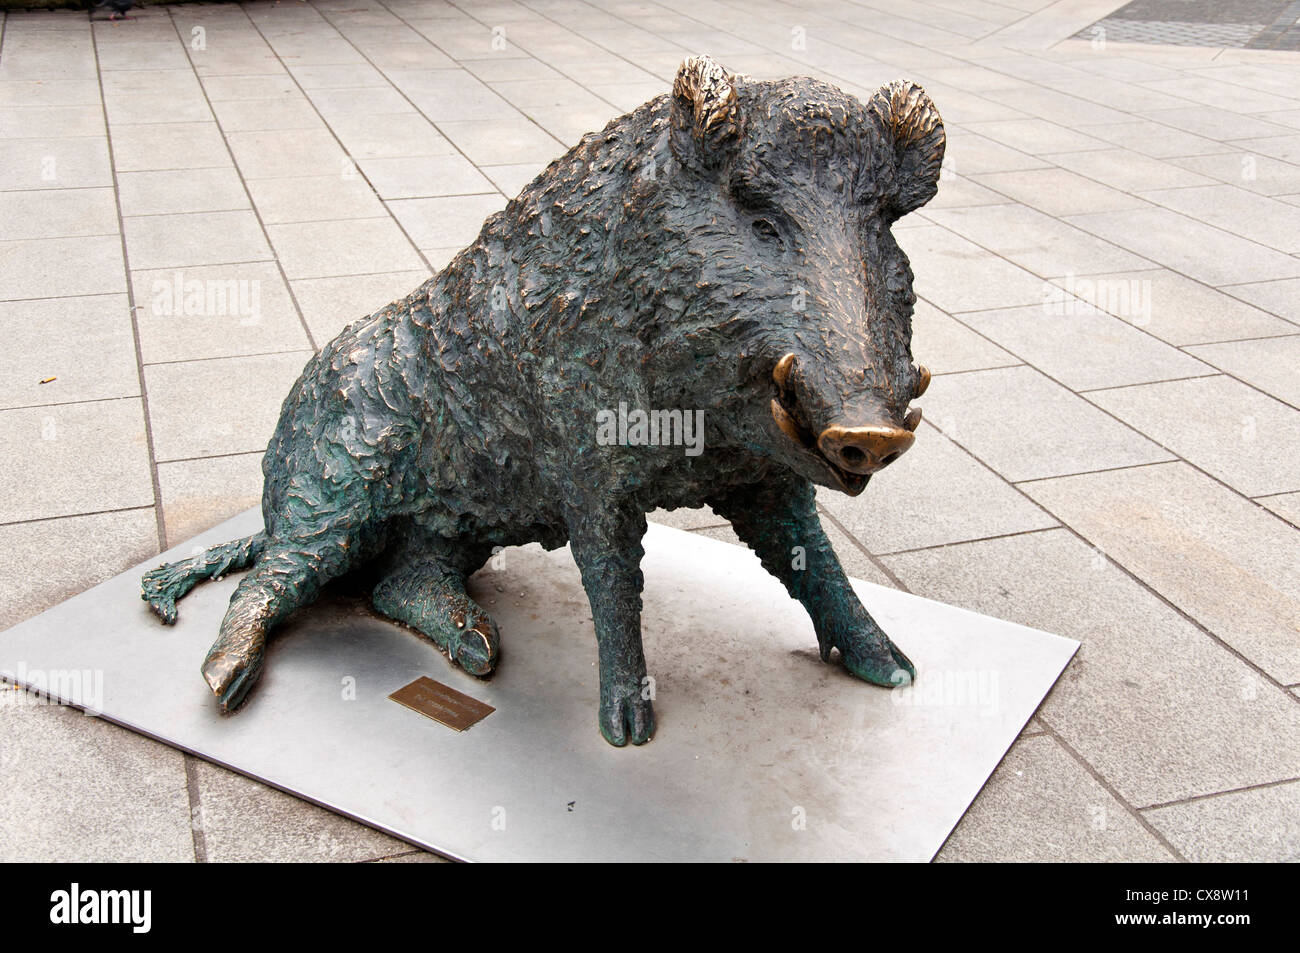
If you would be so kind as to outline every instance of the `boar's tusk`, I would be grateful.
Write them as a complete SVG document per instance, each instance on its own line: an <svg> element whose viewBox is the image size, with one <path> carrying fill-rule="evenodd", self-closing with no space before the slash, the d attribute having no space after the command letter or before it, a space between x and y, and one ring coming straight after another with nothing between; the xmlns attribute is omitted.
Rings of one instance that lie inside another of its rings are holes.
<svg viewBox="0 0 1300 953"><path fill-rule="evenodd" d="M918 365L917 369L919 377L919 381L916 387L914 398L918 398L924 394L927 390L931 379L931 372L923 365Z"/></svg>
<svg viewBox="0 0 1300 953"><path fill-rule="evenodd" d="M793 352L784 355L778 362L773 371L773 378L779 388L783 391L788 390L788 382L796 359Z"/></svg>
<svg viewBox="0 0 1300 953"><path fill-rule="evenodd" d="M799 444L805 446L809 445L799 425L789 413L784 408L778 399L772 399L771 404L771 414L779 428L787 436Z"/></svg>
<svg viewBox="0 0 1300 953"><path fill-rule="evenodd" d="M903 422L904 428L911 432L915 432L922 418L922 408L912 408L906 415Z"/></svg>

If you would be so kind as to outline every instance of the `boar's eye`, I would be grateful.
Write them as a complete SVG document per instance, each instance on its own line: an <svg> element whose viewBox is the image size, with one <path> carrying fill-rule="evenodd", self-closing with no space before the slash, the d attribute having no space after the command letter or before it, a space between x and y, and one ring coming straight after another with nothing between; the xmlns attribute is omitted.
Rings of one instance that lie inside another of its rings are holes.
<svg viewBox="0 0 1300 953"><path fill-rule="evenodd" d="M780 243L781 239L780 232L772 222L766 219L761 218L753 219L752 227L756 235L764 241Z"/></svg>

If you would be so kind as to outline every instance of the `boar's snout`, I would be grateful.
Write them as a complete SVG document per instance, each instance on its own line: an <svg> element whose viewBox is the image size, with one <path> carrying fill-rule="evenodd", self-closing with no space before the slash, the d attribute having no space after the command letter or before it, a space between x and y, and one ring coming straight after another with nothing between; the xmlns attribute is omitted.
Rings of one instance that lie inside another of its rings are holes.
<svg viewBox="0 0 1300 953"><path fill-rule="evenodd" d="M858 474L871 474L890 464L912 446L916 436L910 430L888 424L879 424L849 427L836 424L824 429L817 440L819 450L836 466L848 472Z"/></svg>
<svg viewBox="0 0 1300 953"><path fill-rule="evenodd" d="M921 417L921 408L913 408L907 412L900 426L887 417L864 411L861 419L840 417L832 423L813 424L818 413L806 410L798 392L808 386L796 381L796 356L787 352L772 369L776 395L770 404L771 414L779 430L797 444L816 455L830 469L837 486L854 496L864 488L868 477L891 463L912 446ZM920 366L913 395L919 397L929 383L930 373Z"/></svg>

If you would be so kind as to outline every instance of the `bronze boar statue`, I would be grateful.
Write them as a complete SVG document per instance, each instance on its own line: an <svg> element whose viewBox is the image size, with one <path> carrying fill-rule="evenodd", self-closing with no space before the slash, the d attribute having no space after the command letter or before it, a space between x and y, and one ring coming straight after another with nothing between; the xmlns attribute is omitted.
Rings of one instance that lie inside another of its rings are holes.
<svg viewBox="0 0 1300 953"><path fill-rule="evenodd" d="M486 222L475 242L411 294L354 323L310 359L286 399L264 459L263 532L147 573L142 595L166 624L176 620L176 601L200 581L246 568L201 670L223 711L239 705L259 675L270 631L335 577L370 562L381 572L371 600L379 613L417 629L469 673L486 676L499 661L499 633L486 612L467 595L466 581L497 548L538 541L549 550L569 543L589 598L599 655L599 729L612 745L644 744L655 730L640 629L642 540L648 510L708 505L725 518L811 616L823 661L836 649L848 671L869 682L891 687L912 680L916 671L859 602L819 522L814 484L854 495L913 443L929 373L911 357L912 272L890 226L935 195L946 140L941 118L922 88L902 81L881 88L865 102L812 78L758 81L731 74L705 55L684 62L670 91L585 137ZM596 439L616 408L630 420L701 420L696 449L632 439Z"/></svg>

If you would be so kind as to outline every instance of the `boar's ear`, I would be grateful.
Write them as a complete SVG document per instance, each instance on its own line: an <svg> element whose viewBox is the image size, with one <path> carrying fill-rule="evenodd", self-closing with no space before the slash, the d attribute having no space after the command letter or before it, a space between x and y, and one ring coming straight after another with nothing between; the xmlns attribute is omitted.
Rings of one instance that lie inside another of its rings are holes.
<svg viewBox="0 0 1300 953"><path fill-rule="evenodd" d="M887 139L892 141L895 160L895 193L890 204L899 217L925 204L936 194L946 139L943 123L933 102L920 86L906 81L896 81L876 91L868 106L876 116Z"/></svg>
<svg viewBox="0 0 1300 953"><path fill-rule="evenodd" d="M737 135L737 95L733 83L734 77L707 55L688 58L679 69L673 87L671 109L671 145L675 156L683 165L713 168L720 164L728 142Z"/></svg>

